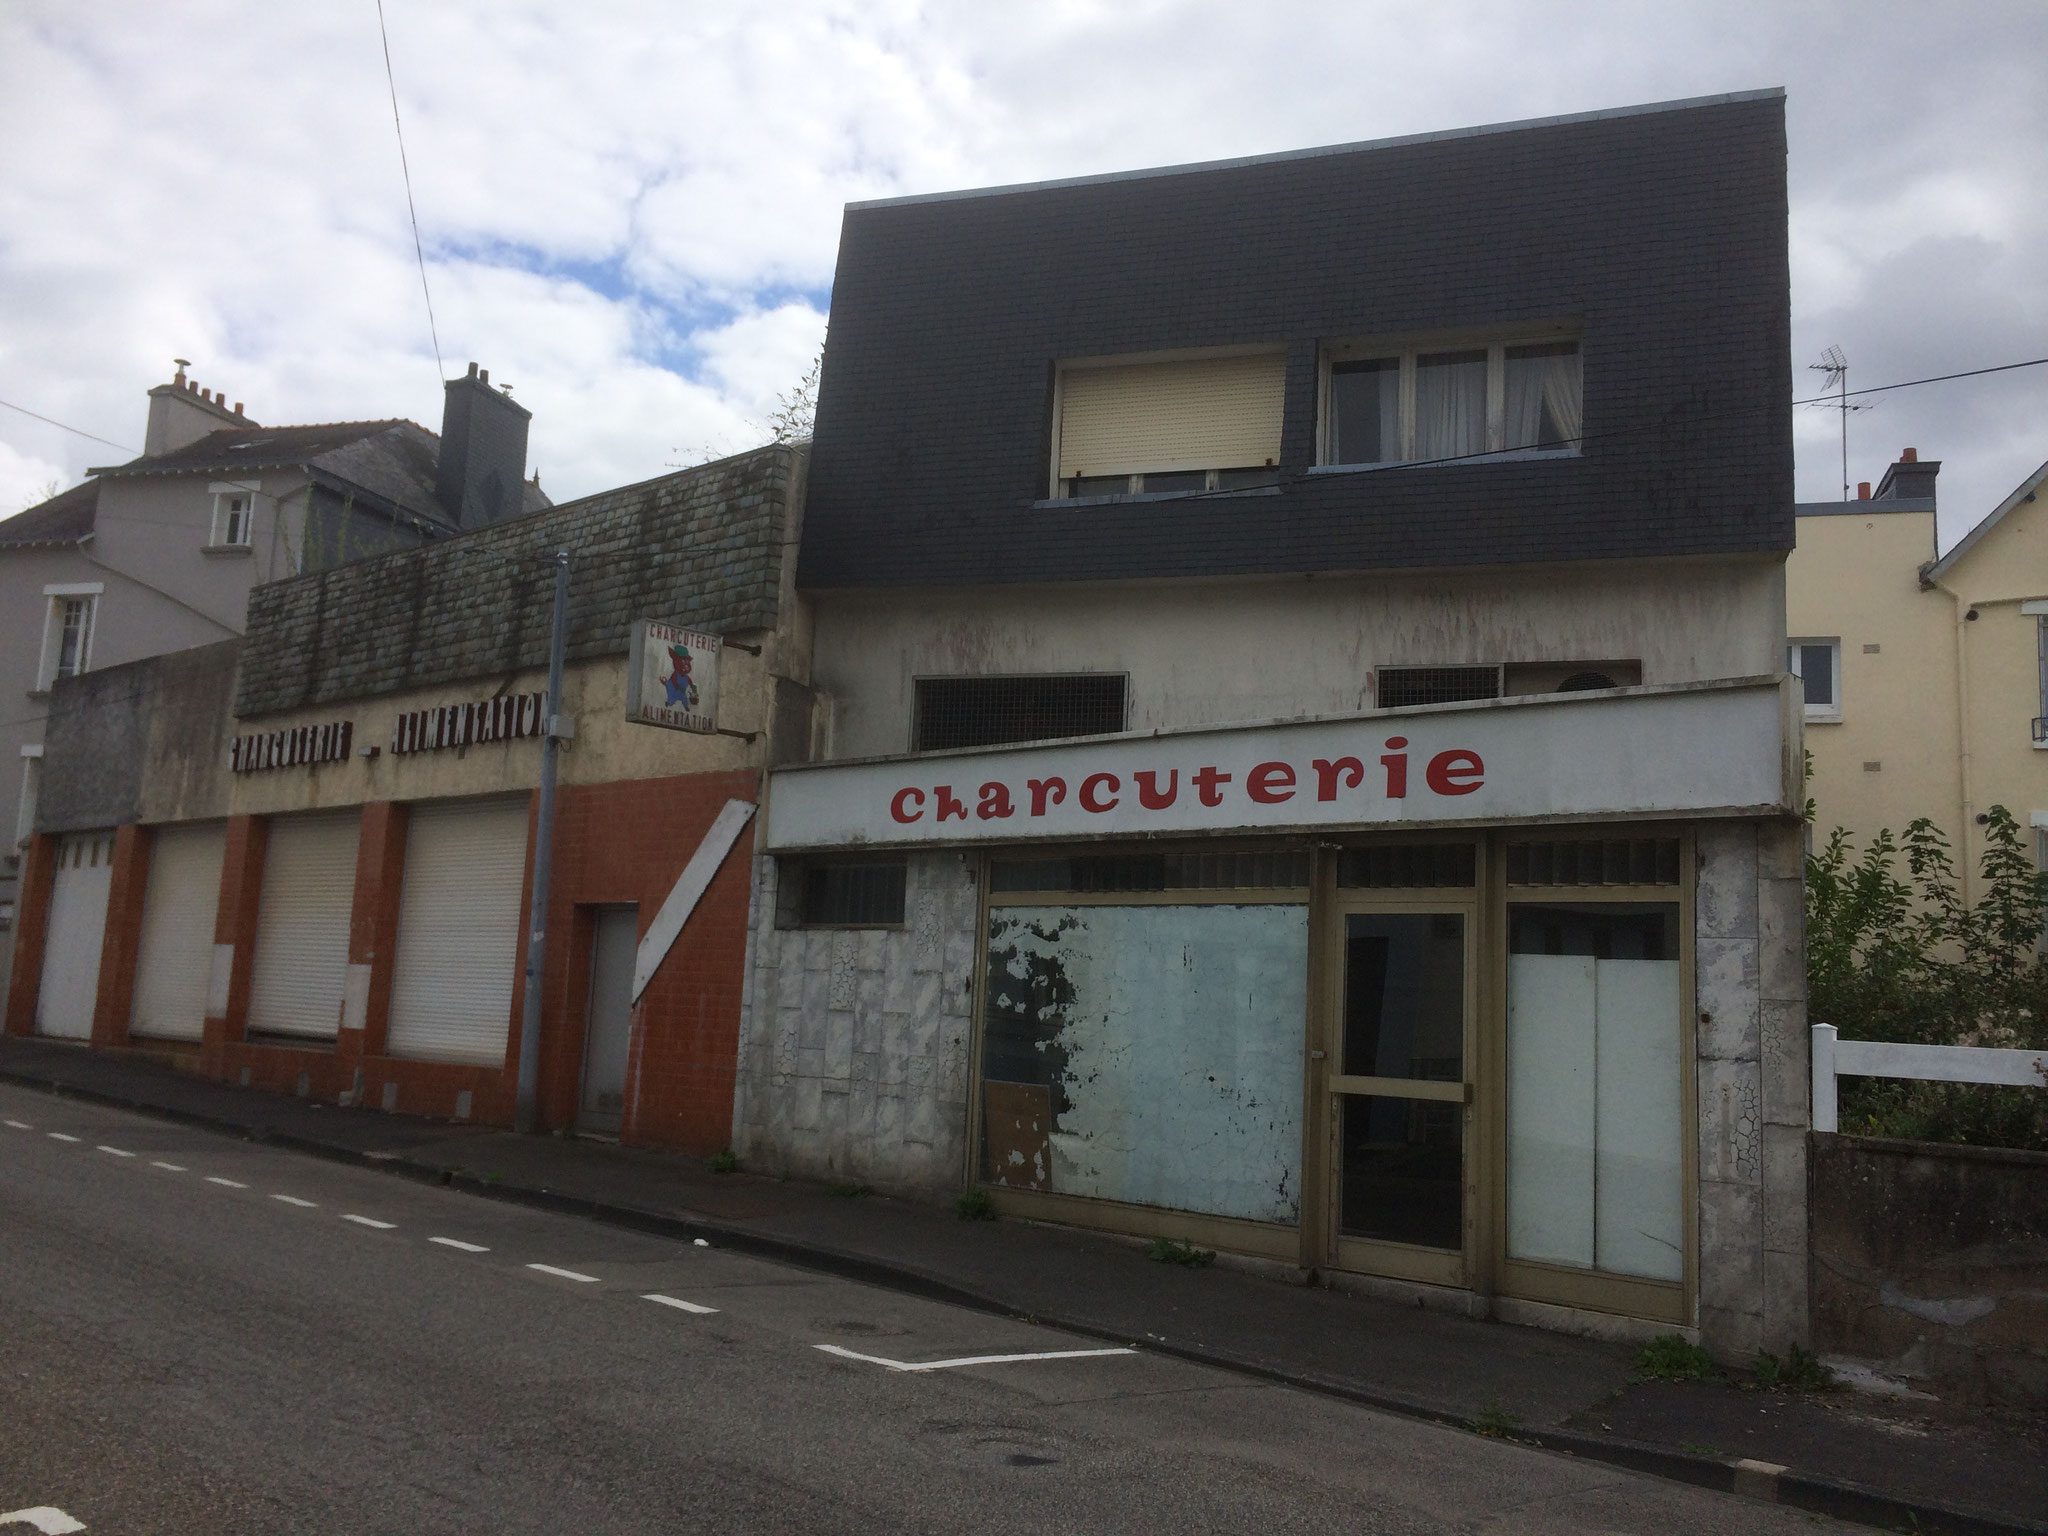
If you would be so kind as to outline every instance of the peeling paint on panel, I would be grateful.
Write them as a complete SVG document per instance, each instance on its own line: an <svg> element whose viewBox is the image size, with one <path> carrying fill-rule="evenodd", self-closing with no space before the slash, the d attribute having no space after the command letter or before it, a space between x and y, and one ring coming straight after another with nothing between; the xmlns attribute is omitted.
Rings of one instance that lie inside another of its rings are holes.
<svg viewBox="0 0 2048 1536"><path fill-rule="evenodd" d="M1292 1223L1299 1221L1303 1028L1306 1004L1307 918L1299 906L1001 908L992 913L984 1072L991 1083L1041 1085L1047 1092L1052 1119L1049 1169L989 1170L992 1177L1062 1192L1255 1220Z"/></svg>

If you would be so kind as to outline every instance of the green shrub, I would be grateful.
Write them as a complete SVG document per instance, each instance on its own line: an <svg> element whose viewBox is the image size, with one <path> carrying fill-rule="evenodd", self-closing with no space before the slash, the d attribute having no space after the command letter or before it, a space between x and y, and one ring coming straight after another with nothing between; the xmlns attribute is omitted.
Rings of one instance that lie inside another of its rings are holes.
<svg viewBox="0 0 2048 1536"><path fill-rule="evenodd" d="M1184 1242L1161 1237L1153 1240L1146 1249L1147 1257L1154 1261L1194 1268L1212 1264L1216 1256L1215 1251L1198 1248Z"/></svg>
<svg viewBox="0 0 2048 1536"><path fill-rule="evenodd" d="M715 1153L709 1160L710 1170L715 1174L728 1174L738 1171L740 1167L739 1158L728 1148Z"/></svg>
<svg viewBox="0 0 2048 1536"><path fill-rule="evenodd" d="M1753 1374L1754 1384L1758 1389L1784 1391L1819 1391L1832 1389L1836 1384L1833 1373L1814 1355L1794 1342L1783 1359L1768 1351L1759 1351Z"/></svg>
<svg viewBox="0 0 2048 1536"><path fill-rule="evenodd" d="M1638 1377L1649 1380L1686 1381L1716 1379L1719 1375L1719 1369L1705 1350L1676 1333L1656 1336L1638 1351L1634 1363Z"/></svg>
<svg viewBox="0 0 2048 1536"><path fill-rule="evenodd" d="M976 1187L968 1190L957 1197L955 1207L959 1219L968 1221L995 1220L997 1215L993 1200L986 1190Z"/></svg>

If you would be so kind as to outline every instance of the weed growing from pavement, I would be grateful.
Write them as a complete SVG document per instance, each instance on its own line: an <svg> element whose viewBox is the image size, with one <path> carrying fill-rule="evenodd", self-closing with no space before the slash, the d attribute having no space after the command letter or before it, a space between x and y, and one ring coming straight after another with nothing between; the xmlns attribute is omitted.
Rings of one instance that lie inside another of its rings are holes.
<svg viewBox="0 0 2048 1536"><path fill-rule="evenodd" d="M1522 1423L1518 1416L1498 1406L1492 1406L1466 1421L1466 1427L1477 1434L1491 1438L1508 1438Z"/></svg>
<svg viewBox="0 0 2048 1536"><path fill-rule="evenodd" d="M843 1198L860 1198L872 1194L871 1187L861 1183L848 1183L831 1184L826 1187L826 1192L831 1195Z"/></svg>
<svg viewBox="0 0 2048 1536"><path fill-rule="evenodd" d="M958 1218L965 1221L996 1220L997 1214L992 1199L984 1189L974 1188L963 1193L956 1199L955 1208Z"/></svg>
<svg viewBox="0 0 2048 1536"><path fill-rule="evenodd" d="M1678 1333L1659 1335L1638 1351L1634 1363L1638 1379L1673 1381L1713 1380L1720 1376L1719 1369L1705 1350L1687 1341Z"/></svg>
<svg viewBox="0 0 2048 1536"><path fill-rule="evenodd" d="M1793 1342L1782 1359L1770 1351L1758 1351L1752 1389L1784 1391L1824 1391L1833 1389L1837 1384L1833 1374L1816 1356Z"/></svg>
<svg viewBox="0 0 2048 1536"><path fill-rule="evenodd" d="M1161 1237L1153 1240L1146 1249L1147 1257L1157 1262L1168 1263L1192 1268L1205 1267L1213 1263L1216 1256L1214 1251L1195 1247L1187 1243Z"/></svg>
<svg viewBox="0 0 2048 1536"><path fill-rule="evenodd" d="M738 1171L740 1167L739 1158L728 1148L715 1153L709 1160L709 1170L715 1174L726 1174Z"/></svg>

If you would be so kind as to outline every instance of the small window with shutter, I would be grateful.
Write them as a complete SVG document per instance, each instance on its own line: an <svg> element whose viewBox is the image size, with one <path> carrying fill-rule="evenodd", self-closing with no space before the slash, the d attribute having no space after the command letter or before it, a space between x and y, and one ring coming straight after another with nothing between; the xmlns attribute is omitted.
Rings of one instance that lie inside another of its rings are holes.
<svg viewBox="0 0 2048 1536"><path fill-rule="evenodd" d="M1284 357L1278 351L1157 361L1066 364L1060 373L1055 494L1064 497L1200 493L1277 484L1284 391Z"/></svg>

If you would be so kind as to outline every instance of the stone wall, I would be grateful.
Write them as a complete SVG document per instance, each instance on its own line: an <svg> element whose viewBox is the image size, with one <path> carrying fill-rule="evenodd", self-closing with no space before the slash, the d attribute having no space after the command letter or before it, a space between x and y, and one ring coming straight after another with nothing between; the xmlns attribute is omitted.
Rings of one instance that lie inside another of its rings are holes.
<svg viewBox="0 0 2048 1536"><path fill-rule="evenodd" d="M1815 1337L1819 1348L1879 1361L1886 1372L1970 1401L2048 1408L2048 1153L1813 1134L1811 1138Z"/></svg>
<svg viewBox="0 0 2048 1536"><path fill-rule="evenodd" d="M734 1149L748 1165L766 1171L861 1183L909 1194L943 1195L964 1187L978 908L972 861L948 852L909 856L903 929L809 929L776 927L778 861L765 855L756 862L735 1106Z"/></svg>
<svg viewBox="0 0 2048 1536"><path fill-rule="evenodd" d="M1797 823L1702 823L1697 834L1696 962L1698 1015L1699 1327L1703 1344L1722 1359L1747 1363L1761 1347L1778 1351L1808 1339L1806 1140L1809 1112L1806 1034L1802 826Z"/></svg>

